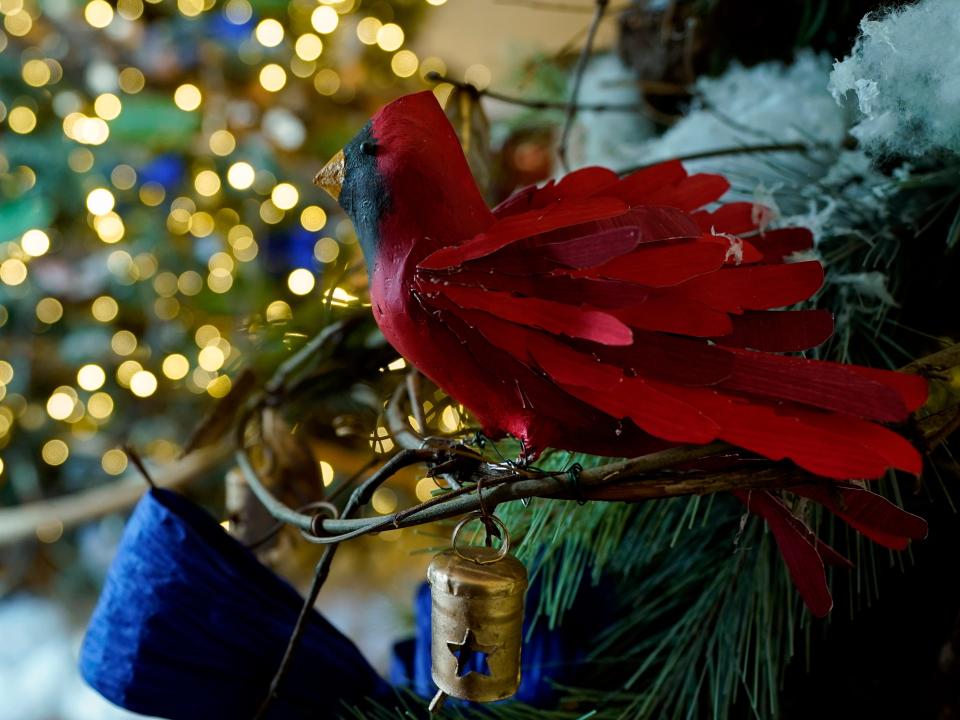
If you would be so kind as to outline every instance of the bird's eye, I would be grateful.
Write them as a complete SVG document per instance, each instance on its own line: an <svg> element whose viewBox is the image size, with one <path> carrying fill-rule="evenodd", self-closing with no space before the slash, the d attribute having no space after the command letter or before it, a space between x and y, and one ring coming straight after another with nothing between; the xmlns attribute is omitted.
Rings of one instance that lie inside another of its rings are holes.
<svg viewBox="0 0 960 720"><path fill-rule="evenodd" d="M363 154L370 156L376 155L376 145L373 143L365 141L360 144L360 149Z"/></svg>

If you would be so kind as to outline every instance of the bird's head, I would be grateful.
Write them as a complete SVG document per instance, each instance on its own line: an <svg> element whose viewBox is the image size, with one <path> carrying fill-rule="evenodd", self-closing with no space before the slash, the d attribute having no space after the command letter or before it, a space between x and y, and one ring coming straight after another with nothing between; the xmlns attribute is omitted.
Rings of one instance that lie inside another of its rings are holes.
<svg viewBox="0 0 960 720"><path fill-rule="evenodd" d="M490 220L490 213L474 181L453 128L432 92L426 91L399 98L378 111L356 136L317 173L314 182L336 199L354 222L369 268L385 249L404 251L415 243L425 251L432 245L441 246L458 242L481 230Z"/></svg>

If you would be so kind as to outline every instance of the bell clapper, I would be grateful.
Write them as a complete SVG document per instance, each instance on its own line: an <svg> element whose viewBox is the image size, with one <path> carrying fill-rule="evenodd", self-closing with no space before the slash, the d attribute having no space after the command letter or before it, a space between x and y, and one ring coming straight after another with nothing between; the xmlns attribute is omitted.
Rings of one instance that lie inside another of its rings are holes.
<svg viewBox="0 0 960 720"><path fill-rule="evenodd" d="M448 696L443 690L438 690L436 694L432 699L428 707L429 712L432 714L439 712L442 708Z"/></svg>

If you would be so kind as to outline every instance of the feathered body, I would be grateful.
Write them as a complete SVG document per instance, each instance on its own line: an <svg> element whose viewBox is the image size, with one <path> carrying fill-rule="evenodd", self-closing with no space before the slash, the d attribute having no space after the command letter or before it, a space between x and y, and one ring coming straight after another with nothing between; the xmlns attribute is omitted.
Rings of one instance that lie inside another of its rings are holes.
<svg viewBox="0 0 960 720"><path fill-rule="evenodd" d="M411 363L472 412L491 436L513 435L524 442L530 457L549 447L613 456L632 456L683 443L701 444L720 439L772 459L788 458L813 473L835 479L874 478L892 467L919 474L921 457L905 439L883 425L903 421L926 400L926 383L919 377L775 354L810 349L831 335L832 317L822 310L781 310L810 298L822 285L823 269L817 261L785 262L791 254L811 247L811 234L803 228L764 230L764 210L748 203L717 204L730 185L720 175L687 175L680 162L668 162L624 177L602 168L585 168L544 186L521 191L491 211L473 179L454 132L431 92L406 96L383 108L345 149L339 201L355 222L368 265L372 311L386 338ZM769 519L779 511L765 500L755 510ZM780 527L781 539L798 528Z"/></svg>

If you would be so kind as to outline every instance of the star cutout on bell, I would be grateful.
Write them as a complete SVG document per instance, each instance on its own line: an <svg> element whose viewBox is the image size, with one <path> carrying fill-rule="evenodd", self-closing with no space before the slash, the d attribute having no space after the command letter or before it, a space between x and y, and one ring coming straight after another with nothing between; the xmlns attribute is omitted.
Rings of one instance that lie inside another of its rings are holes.
<svg viewBox="0 0 960 720"><path fill-rule="evenodd" d="M472 629L468 628L461 643L448 642L447 645L451 653L457 660L457 677L463 677L474 671L489 676L491 672L488 663L488 659L497 649L498 645L481 645L477 640ZM477 657L476 668L469 667L474 657Z"/></svg>

